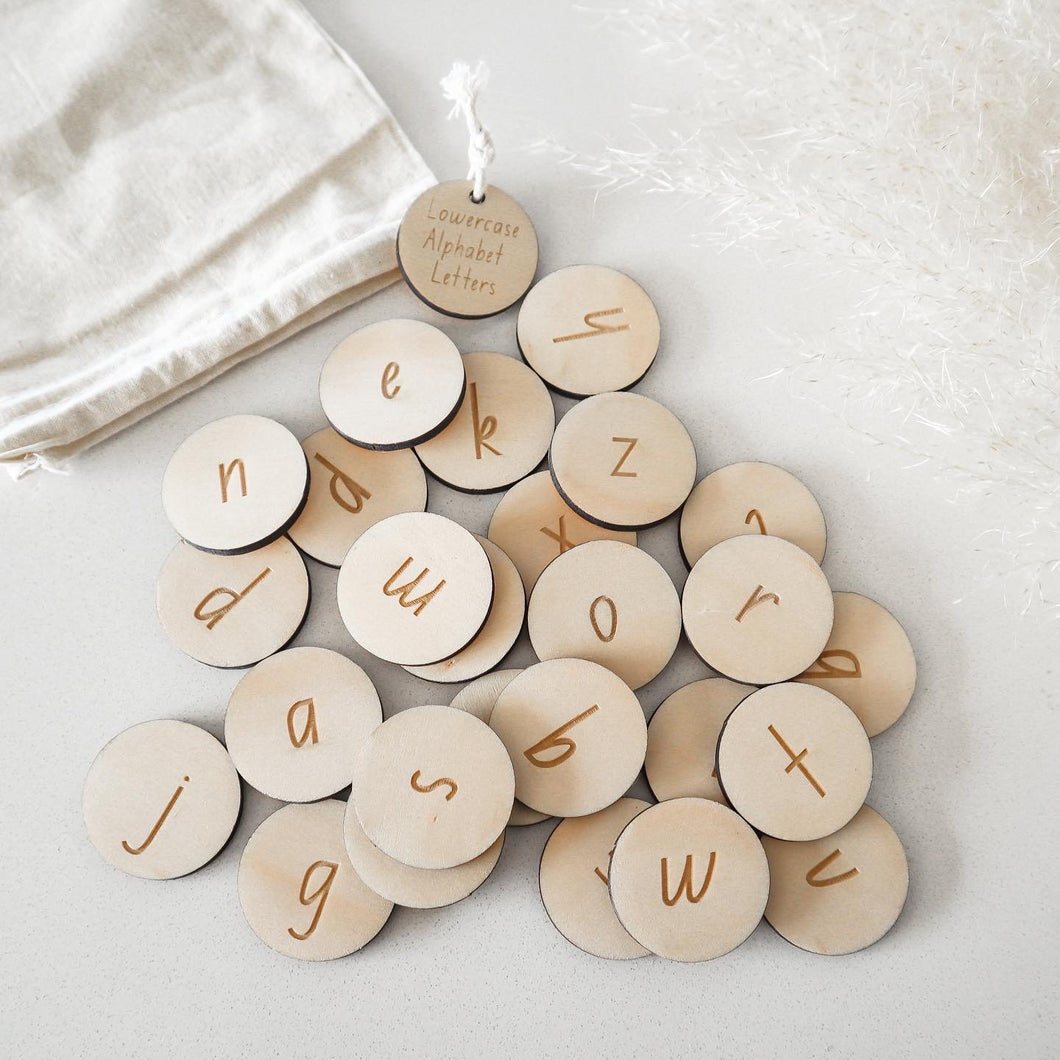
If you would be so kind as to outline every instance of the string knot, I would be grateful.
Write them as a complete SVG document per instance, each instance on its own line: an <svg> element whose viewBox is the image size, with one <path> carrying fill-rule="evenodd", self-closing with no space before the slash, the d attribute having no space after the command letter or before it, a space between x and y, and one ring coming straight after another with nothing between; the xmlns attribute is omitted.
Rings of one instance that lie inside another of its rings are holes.
<svg viewBox="0 0 1060 1060"><path fill-rule="evenodd" d="M486 169L494 161L495 151L492 137L481 121L477 112L478 96L488 83L489 69L481 59L473 69L465 62L454 62L452 69L440 82L445 98L451 101L453 105L448 115L449 120L464 115L469 135L468 157L469 161L468 179L473 181L472 199L477 203L484 201L486 186Z"/></svg>

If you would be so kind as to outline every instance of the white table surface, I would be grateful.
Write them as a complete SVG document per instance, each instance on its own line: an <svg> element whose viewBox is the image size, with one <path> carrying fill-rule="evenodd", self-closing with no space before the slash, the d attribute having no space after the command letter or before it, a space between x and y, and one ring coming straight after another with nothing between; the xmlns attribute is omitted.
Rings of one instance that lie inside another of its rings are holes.
<svg viewBox="0 0 1060 1060"><path fill-rule="evenodd" d="M3 983L0 1053L12 1056L399 1056L627 1055L1020 1057L1057 1055L1057 626L1016 619L998 584L984 583L972 533L991 517L981 501L952 504L945 488L902 454L869 443L768 374L790 362L769 336L795 325L823 337L845 300L809 267L699 250L688 241L689 216L671 200L630 191L598 199L581 177L522 146L544 133L587 148L627 134L634 47L560 0L518 6L474 0L451 6L311 0L309 8L363 68L440 177L464 175L463 127L446 121L436 82L454 58L487 59L495 74L482 108L498 143L495 181L520 200L537 224L544 271L582 261L614 264L638 277L658 303L665 333L661 356L639 390L668 404L693 431L702 472L737 459L764 459L792 468L816 492L830 524L826 570L834 587L862 591L886 603L905 623L919 657L920 681L912 707L897 726L873 741L876 770L869 801L894 825L906 845L912 877L908 904L896 928L873 949L846 958L820 958L790 947L764 924L740 950L711 964L687 966L655 958L612 964L574 950L552 927L539 901L535 873L549 824L511 832L495 876L467 902L439 911L397 910L379 938L359 955L323 966L287 961L262 945L243 922L235 891L237 859L250 833L277 804L246 788L244 813L230 846L204 870L180 881L150 884L109 869L89 845L79 812L82 779L99 746L128 725L163 715L194 721L220 736L225 702L241 673L211 669L182 656L165 638L155 614L155 576L175 537L159 505L159 483L168 456L183 436L210 419L238 411L274 416L302 437L324 424L315 393L318 369L330 347L357 326L398 314L432 321L465 349L514 350L514 312L480 323L440 319L399 285L297 336L89 453L69 478L40 475L0 487L1 661L5 697L0 868L7 913L0 943ZM414 704L449 701L456 689L424 683L366 655L346 635L334 605L335 572L310 562L314 600L298 643L342 649L377 682L387 714ZM483 533L497 497L465 497L431 482L430 508ZM683 644L669 669L639 693L646 711L706 669ZM682 583L674 519L642 535L642 544ZM524 636L506 665L525 665L534 659Z"/></svg>

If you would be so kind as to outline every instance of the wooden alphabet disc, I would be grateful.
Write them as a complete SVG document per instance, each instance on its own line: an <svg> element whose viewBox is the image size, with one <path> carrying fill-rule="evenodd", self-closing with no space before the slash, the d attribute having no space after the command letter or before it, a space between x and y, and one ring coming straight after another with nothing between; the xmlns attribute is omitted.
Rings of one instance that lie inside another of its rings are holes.
<svg viewBox="0 0 1060 1060"><path fill-rule="evenodd" d="M157 590L157 610L164 629L179 649L201 662L223 668L247 667L284 647L298 633L309 607L309 580L305 564L296 547L284 536L253 552L228 556L205 553L180 541L169 554L160 572Z"/></svg>
<svg viewBox="0 0 1060 1060"><path fill-rule="evenodd" d="M769 869L761 843L750 826L734 812L714 801L695 798L679 798L654 805L634 818L618 836L610 866L610 892L615 911L624 928L645 948L665 958L688 962L711 960L733 950L748 938L762 918L769 891Z"/></svg>
<svg viewBox="0 0 1060 1060"><path fill-rule="evenodd" d="M844 826L864 804L872 778L872 754L865 730L851 710L831 693L813 686L789 682L760 689L743 700L728 717L718 741L717 772L724 794L733 808L757 830L778 839L805 841L827 836Z"/></svg>
<svg viewBox="0 0 1060 1060"><path fill-rule="evenodd" d="M330 424L344 438L363 448L388 450L411 447L437 434L454 418L465 393L464 365L456 346L441 331L419 320L391 319L371 324L351 334L332 350L322 367L319 384L320 403Z"/></svg>
<svg viewBox="0 0 1060 1060"><path fill-rule="evenodd" d="M338 568L352 543L371 525L394 514L425 511L427 501L427 484L423 468L410 449L383 451L366 449L353 445L331 428L324 428L301 442L310 467L309 497L303 512L291 527L288 535L302 551L318 561Z"/></svg>
<svg viewBox="0 0 1060 1060"><path fill-rule="evenodd" d="M788 680L805 670L825 647L833 625L833 604L831 591L822 570L806 552L782 538L771 536L739 536L717 544L700 558L686 580L682 600L684 628L690 643L709 666L733 680L750 684L766 684Z"/></svg>
<svg viewBox="0 0 1060 1060"><path fill-rule="evenodd" d="M675 652L681 633L681 604L671 578L655 559L635 546L613 541L591 541L558 557L542 573L535 586L528 609L528 628L532 646L540 659L575 658L591 660L615 672L631 689L638 689L659 674Z"/></svg>
<svg viewBox="0 0 1060 1060"><path fill-rule="evenodd" d="M234 830L241 808L240 780L226 750L212 735L192 724L174 720L156 720L135 725L116 736L100 751L87 774L82 797L83 814L90 840L107 863L129 874L146 879L172 879L191 873L205 865L222 849Z"/></svg>
<svg viewBox="0 0 1060 1060"><path fill-rule="evenodd" d="M494 587L491 566L483 548L468 531L451 520L432 513L407 513L388 517L368 529L352 545L341 566L337 586L339 612L349 632L360 645L383 660L405 665L425 665L449 658L467 646L481 630L492 605Z"/></svg>
<svg viewBox="0 0 1060 1060"><path fill-rule="evenodd" d="M643 764L646 741L646 723L637 697L622 680L600 665L577 658L544 661L526 669L499 694L489 725L499 735L510 756L515 770L515 791L520 801L540 812L558 816L579 816L597 812L615 801L631 786Z"/></svg>
<svg viewBox="0 0 1060 1060"><path fill-rule="evenodd" d="M500 313L524 295L532 283L538 264L538 244L534 226L519 204L494 185L488 185L482 202L472 200L473 183L465 180L447 181L425 191L407 210L397 234L397 264L413 292L426 304L450 317L481 318Z"/></svg>
<svg viewBox="0 0 1060 1060"><path fill-rule="evenodd" d="M299 515L307 498L308 474L305 457L293 433L274 420L254 415L236 415L210 422L185 439L170 458L162 481L162 502L167 516L180 537L197 548L224 554L235 554L257 549L283 534Z"/></svg>
<svg viewBox="0 0 1060 1060"><path fill-rule="evenodd" d="M629 393L607 393L591 397L574 406L559 422L550 449L551 474L557 489L566 502L587 520L612 529L637 529L654 525L672 514L684 503L694 485L696 474L696 452L688 432L675 415L659 403L641 395Z"/></svg>
<svg viewBox="0 0 1060 1060"><path fill-rule="evenodd" d="M301 647L284 650L260 662L243 677L231 695L225 718L225 742L241 776L260 792L284 802L310 802L333 795L350 783L355 759L366 739L382 721L381 705L373 683L361 667L339 653L319 647Z"/></svg>
<svg viewBox="0 0 1060 1060"><path fill-rule="evenodd" d="M501 835L511 813L514 791L513 767L501 742L490 728L469 713L442 706L413 707L391 717L370 736L355 764L351 796L360 825L371 842L390 857L417 869L447 869L478 857Z"/></svg>
<svg viewBox="0 0 1060 1060"><path fill-rule="evenodd" d="M549 274L533 287L520 307L517 324L517 340L525 361L552 387L570 396L581 397L630 388L647 373L659 348L660 326L658 314L652 301L636 281L616 270L598 265L574 265Z"/></svg>
<svg viewBox="0 0 1060 1060"><path fill-rule="evenodd" d="M609 959L630 959L644 956L649 952L631 937L618 920L611 903L608 888L609 861L618 835L635 816L650 806L648 802L633 798L621 798L605 809L587 816L565 819L558 824L547 841L540 861L539 884L543 905L554 926L571 944L592 955Z"/></svg>
<svg viewBox="0 0 1060 1060"><path fill-rule="evenodd" d="M373 939L386 923L394 904L373 892L362 880L348 858L343 839L344 802L330 799L315 803L284 806L267 818L255 831L245 847L238 869L238 895L247 923L263 942L285 956L310 961L332 960L354 953Z"/></svg>

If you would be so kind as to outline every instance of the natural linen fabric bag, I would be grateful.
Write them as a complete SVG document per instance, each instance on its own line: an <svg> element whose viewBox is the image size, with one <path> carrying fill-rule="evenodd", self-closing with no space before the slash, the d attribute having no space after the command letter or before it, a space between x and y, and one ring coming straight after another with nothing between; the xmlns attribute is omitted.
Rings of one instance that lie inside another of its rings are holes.
<svg viewBox="0 0 1060 1060"><path fill-rule="evenodd" d="M63 461L293 333L397 279L394 234L405 209L434 179L372 86L295 0L0 0L0 424L0 459L16 476L40 466L59 469Z"/></svg>

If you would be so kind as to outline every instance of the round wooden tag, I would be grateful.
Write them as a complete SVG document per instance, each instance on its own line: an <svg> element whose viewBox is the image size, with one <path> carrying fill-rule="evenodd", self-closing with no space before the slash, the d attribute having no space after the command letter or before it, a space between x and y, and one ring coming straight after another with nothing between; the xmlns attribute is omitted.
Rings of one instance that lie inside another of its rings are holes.
<svg viewBox="0 0 1060 1060"><path fill-rule="evenodd" d="M370 736L355 764L351 799L361 826L372 843L392 858L418 869L445 869L475 859L496 841L507 823L513 803L514 779L511 763L502 744L491 729L469 713L442 706L413 707L391 717Z"/></svg>
<svg viewBox="0 0 1060 1060"><path fill-rule="evenodd" d="M728 717L718 741L717 772L724 793L732 807L757 830L775 838L796 841L812 840L829 835L845 825L864 803L872 778L872 755L868 738L856 716L834 695L816 687L789 682L760 689L743 700Z"/></svg>
<svg viewBox="0 0 1060 1060"><path fill-rule="evenodd" d="M600 665L577 658L545 661L527 668L500 693L489 724L506 746L515 770L515 792L520 801L535 810L555 816L579 816L594 813L616 801L635 780L643 764L646 742L646 723L637 697L622 680Z"/></svg>
<svg viewBox="0 0 1060 1060"><path fill-rule="evenodd" d="M456 414L464 395L465 379L462 359L455 345L441 331L419 320L391 319L371 324L353 333L335 347L324 362L319 381L320 404L330 424L344 438L363 448L387 450L411 447L442 431Z"/></svg>
<svg viewBox="0 0 1060 1060"><path fill-rule="evenodd" d="M412 450L379 451L361 448L350 443L331 428L325 428L305 439L302 444L310 467L309 497L305 508L287 534L302 551L326 565L338 568L351 545L368 527L394 514L425 511L427 501L427 483L423 469Z"/></svg>
<svg viewBox="0 0 1060 1060"><path fill-rule="evenodd" d="M903 845L888 821L865 804L848 824L832 835L808 842L787 842L766 837L762 841L770 867L770 895L764 916L781 936L804 950L823 955L841 955L861 950L880 940L894 925L904 906L908 889L908 867Z"/></svg>
<svg viewBox="0 0 1060 1060"><path fill-rule="evenodd" d="M229 556L213 555L179 542L168 556L160 572L157 590L157 609L163 627L179 649L203 663L224 668L248 667L282 648L298 633L309 607L309 580L305 564L297 549L285 536L254 552Z"/></svg>
<svg viewBox="0 0 1060 1060"><path fill-rule="evenodd" d="M635 546L613 541L593 541L559 556L540 574L528 607L528 627L531 643L539 659L573 658L586 659L609 668L634 690L641 687L662 672L677 647L681 631L681 609L678 594L668 574L654 558Z"/></svg>
<svg viewBox="0 0 1060 1060"><path fill-rule="evenodd" d="M820 654L828 640L833 622L832 594L823 572L808 554L791 543L774 536L743 536L725 540L708 551L694 566L685 583L682 600L684 629L692 646L710 667L736 681L758 685L788 680L806 669Z"/></svg>
<svg viewBox="0 0 1060 1060"><path fill-rule="evenodd" d="M107 863L129 874L146 879L173 879L198 870L219 853L234 831L241 808L241 785L236 770L224 747L211 735L197 726L176 720L155 720L133 726L112 739L97 755L87 775L82 794L83 814L90 840Z"/></svg>
<svg viewBox="0 0 1060 1060"><path fill-rule="evenodd" d="M688 497L696 478L696 452L688 432L675 415L659 403L636 393L607 393L591 397L574 406L559 422L550 449L551 474L557 489L565 501L587 520L612 529L640 529L659 523L678 509Z"/></svg>
<svg viewBox="0 0 1060 1060"><path fill-rule="evenodd" d="M473 184L465 179L444 182L426 191L408 208L397 234L397 263L411 290L426 304L447 315L470 319L486 317L503 311L524 295L532 283L538 264L538 244L534 226L519 204L494 185L489 185L481 202L472 200Z"/></svg>
<svg viewBox="0 0 1060 1060"><path fill-rule="evenodd" d="M910 702L916 682L916 661L907 635L897 619L884 607L868 597L853 592L834 592L835 617L831 635L818 660L795 680L827 689L844 701L860 719L870 737L878 735L896 722Z"/></svg>
<svg viewBox="0 0 1060 1060"><path fill-rule="evenodd" d="M238 895L247 923L263 942L287 957L313 961L331 960L352 954L372 940L386 924L394 904L373 892L362 880L348 858L343 841L344 802L330 799L310 804L284 806L269 817L255 830L244 850L238 869Z"/></svg>
<svg viewBox="0 0 1060 1060"><path fill-rule="evenodd" d="M680 521L680 546L687 565L693 566L704 553L723 540L742 535L770 535L782 538L800 547L820 565L825 553L827 536L824 517L816 498L794 475L775 465L759 462L742 462L723 467L713 472L696 484L683 508Z"/></svg>
<svg viewBox="0 0 1060 1060"><path fill-rule="evenodd" d="M512 560L521 574L526 592L532 591L540 574L553 559L572 548L591 540L614 540L636 545L636 533L610 530L587 521L574 511L558 494L548 471L542 471L519 482L501 498L490 521L488 537L500 546Z"/></svg>
<svg viewBox="0 0 1060 1060"><path fill-rule="evenodd" d="M657 310L647 293L630 277L614 269L597 265L575 265L553 272L537 283L527 295L518 314L517 337L520 350L529 365L552 387L575 398L630 388L646 374L659 350L660 324Z"/></svg>
<svg viewBox="0 0 1060 1060"><path fill-rule="evenodd" d="M404 665L424 665L445 660L467 646L481 630L492 605L494 587L490 561L473 535L455 522L433 513L406 513L388 517L368 529L352 545L341 566L337 582L338 610L350 634L361 646L382 659Z"/></svg>
<svg viewBox="0 0 1060 1060"><path fill-rule="evenodd" d="M307 500L308 474L305 457L293 433L276 421L256 415L236 415L210 422L189 436L175 451L165 469L162 486L162 502L166 515L181 538L198 549L225 554L235 554L257 549L283 534L297 518Z"/></svg>
<svg viewBox="0 0 1060 1060"><path fill-rule="evenodd" d="M515 359L498 353L480 352L463 355L467 386L464 399L454 420L439 434L416 447L416 454L433 475L453 488L475 494L504 489L532 472L544 460L555 426L555 412L548 391L534 372Z"/></svg>
<svg viewBox="0 0 1060 1060"><path fill-rule="evenodd" d="M728 804L718 782L715 763L718 737L726 718L742 699L756 690L753 686L739 684L724 678L712 678L694 682L679 689L660 704L649 722L645 772L648 783L658 801L684 797L706 798L724 804Z"/></svg>
<svg viewBox="0 0 1060 1060"><path fill-rule="evenodd" d="M647 955L648 951L633 939L621 925L611 904L608 888L609 859L619 834L635 816L649 807L650 803L634 798L621 798L610 806L592 815L562 820L554 829L543 850L539 873L539 885L543 905L554 926L572 944L591 955L609 959L631 959Z"/></svg>
<svg viewBox="0 0 1060 1060"><path fill-rule="evenodd" d="M337 652L318 647L301 647L282 651L260 662L241 679L229 701L225 718L225 742L241 776L256 789L273 798L287 802L310 802L333 795L351 782L354 761L366 739L382 721L381 703L372 681L360 666Z"/></svg>
<svg viewBox="0 0 1060 1060"><path fill-rule="evenodd" d="M731 951L747 939L761 920L769 892L769 868L760 841L752 829L736 813L714 801L696 798L681 798L657 804L638 815L618 836L610 864L610 889L613 906L622 925L642 946L663 957L688 962L711 960Z"/></svg>

